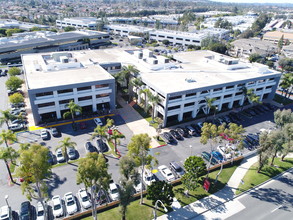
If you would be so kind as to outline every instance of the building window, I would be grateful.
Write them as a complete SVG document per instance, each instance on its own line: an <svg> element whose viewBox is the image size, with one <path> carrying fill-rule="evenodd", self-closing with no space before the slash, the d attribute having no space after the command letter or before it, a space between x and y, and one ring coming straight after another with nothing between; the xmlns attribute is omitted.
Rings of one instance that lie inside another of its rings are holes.
<svg viewBox="0 0 293 220"><path fill-rule="evenodd" d="M184 40L190 42L190 39L186 39Z"/></svg>
<svg viewBox="0 0 293 220"><path fill-rule="evenodd" d="M232 96L232 94L228 94L230 95L225 95L224 98L231 98Z"/></svg>
<svg viewBox="0 0 293 220"><path fill-rule="evenodd" d="M173 37L167 36L168 39L175 39Z"/></svg>
<svg viewBox="0 0 293 220"><path fill-rule="evenodd" d="M235 96L242 95L244 93L242 92L237 92L235 95Z"/></svg>
<svg viewBox="0 0 293 220"><path fill-rule="evenodd" d="M110 95L107 93L102 94L96 95L96 98L106 97Z"/></svg>
<svg viewBox="0 0 293 220"><path fill-rule="evenodd" d="M255 83L256 82L252 81L247 84L248 85L254 85Z"/></svg>
<svg viewBox="0 0 293 220"><path fill-rule="evenodd" d="M190 93L185 95L187 96L185 97L196 96L196 93Z"/></svg>
<svg viewBox="0 0 293 220"><path fill-rule="evenodd" d="M201 95L204 94L206 94L210 92L207 90L203 90L205 91L201 91Z"/></svg>
<svg viewBox="0 0 293 220"><path fill-rule="evenodd" d="M275 78L270 78L269 81L275 81Z"/></svg>
<svg viewBox="0 0 293 220"><path fill-rule="evenodd" d="M244 86L243 82L242 84L238 84L238 87L243 87Z"/></svg>
<svg viewBox="0 0 293 220"><path fill-rule="evenodd" d="M194 102L190 103L188 103L184 104L184 107L194 106Z"/></svg>
<svg viewBox="0 0 293 220"><path fill-rule="evenodd" d="M260 91L264 88L257 88L256 91Z"/></svg>
<svg viewBox="0 0 293 220"><path fill-rule="evenodd" d="M96 90L98 88L104 88L109 86L109 84L98 84L100 85L95 85Z"/></svg>
<svg viewBox="0 0 293 220"><path fill-rule="evenodd" d="M77 92L78 91L91 90L91 86L84 86L86 87L81 87L77 88Z"/></svg>
<svg viewBox="0 0 293 220"><path fill-rule="evenodd" d="M41 93L36 93L36 97L40 97L45 96L53 95L53 92L43 92Z"/></svg>
<svg viewBox="0 0 293 220"><path fill-rule="evenodd" d="M67 104L71 101L75 101L72 99L66 99L68 100L63 100L59 101L59 104Z"/></svg>
<svg viewBox="0 0 293 220"><path fill-rule="evenodd" d="M86 97L82 97L78 98L78 102L79 101L91 100L92 98L92 96L84 96Z"/></svg>
<svg viewBox="0 0 293 220"><path fill-rule="evenodd" d="M264 89L270 89L274 86L268 86Z"/></svg>
<svg viewBox="0 0 293 220"><path fill-rule="evenodd" d="M178 106L168 107L168 111L176 109L179 109L180 107L180 105L176 105Z"/></svg>
<svg viewBox="0 0 293 220"><path fill-rule="evenodd" d="M222 88L217 88L212 90L215 92L223 91L222 90Z"/></svg>
<svg viewBox="0 0 293 220"><path fill-rule="evenodd" d="M36 105L38 106L38 108L53 106L55 106L55 102L50 102L48 103L44 103Z"/></svg>
<svg viewBox="0 0 293 220"><path fill-rule="evenodd" d="M181 99L181 96L172 96L174 97L170 97L169 100Z"/></svg>
<svg viewBox="0 0 293 220"><path fill-rule="evenodd" d="M183 38L176 38L176 40L183 40Z"/></svg>
<svg viewBox="0 0 293 220"><path fill-rule="evenodd" d="M65 89L63 90L58 90L57 92L58 94L69 93L73 92L73 89Z"/></svg>
<svg viewBox="0 0 293 220"><path fill-rule="evenodd" d="M192 40L192 42L199 43L201 42L197 40Z"/></svg>
<svg viewBox="0 0 293 220"><path fill-rule="evenodd" d="M222 98L219 96L214 98L217 100L220 100Z"/></svg>
<svg viewBox="0 0 293 220"><path fill-rule="evenodd" d="M233 86L228 86L227 85L226 90L233 89L235 87Z"/></svg>
<svg viewBox="0 0 293 220"><path fill-rule="evenodd" d="M264 83L266 81L264 80L258 80L258 83Z"/></svg>
<svg viewBox="0 0 293 220"><path fill-rule="evenodd" d="M164 38L164 36L162 35L160 35L157 37Z"/></svg>

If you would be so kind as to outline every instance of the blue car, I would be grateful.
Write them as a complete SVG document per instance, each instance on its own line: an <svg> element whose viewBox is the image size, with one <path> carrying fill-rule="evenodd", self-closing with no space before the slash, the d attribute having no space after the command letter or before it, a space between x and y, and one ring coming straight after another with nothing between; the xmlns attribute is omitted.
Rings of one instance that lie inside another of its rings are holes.
<svg viewBox="0 0 293 220"><path fill-rule="evenodd" d="M216 151L212 151L211 153L214 158L219 161L223 161L224 159L224 158L220 152Z"/></svg>

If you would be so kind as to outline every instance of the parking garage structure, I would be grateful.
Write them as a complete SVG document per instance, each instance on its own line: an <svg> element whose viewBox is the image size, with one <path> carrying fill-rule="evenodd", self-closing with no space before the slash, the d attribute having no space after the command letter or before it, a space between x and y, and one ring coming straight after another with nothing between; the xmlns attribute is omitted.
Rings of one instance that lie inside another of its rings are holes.
<svg viewBox="0 0 293 220"><path fill-rule="evenodd" d="M49 120L62 119L64 112L68 111L67 105L71 100L75 103L82 107L83 112L95 112L106 109L111 110L115 109L115 81L114 77L94 59L94 51L88 51L60 52L37 54L28 54L22 55L22 60L26 85L33 118L36 125Z"/></svg>

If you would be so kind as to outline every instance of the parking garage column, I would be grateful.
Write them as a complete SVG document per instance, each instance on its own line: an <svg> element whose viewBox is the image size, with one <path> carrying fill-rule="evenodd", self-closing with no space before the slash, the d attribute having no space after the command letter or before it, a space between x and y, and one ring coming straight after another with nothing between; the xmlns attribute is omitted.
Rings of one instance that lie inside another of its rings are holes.
<svg viewBox="0 0 293 220"><path fill-rule="evenodd" d="M58 95L57 91L53 91L53 95L55 100L54 103L55 101L56 116L59 120L60 119L62 118L61 113L60 107L58 99Z"/></svg>
<svg viewBox="0 0 293 220"><path fill-rule="evenodd" d="M93 85L91 86L92 94L92 98L93 102L92 107L92 111L95 112L97 111L96 97L95 90L95 85Z"/></svg>
<svg viewBox="0 0 293 220"><path fill-rule="evenodd" d="M179 122L183 120L184 108L185 95L182 95L182 100L180 106L180 113L178 115L178 120Z"/></svg>

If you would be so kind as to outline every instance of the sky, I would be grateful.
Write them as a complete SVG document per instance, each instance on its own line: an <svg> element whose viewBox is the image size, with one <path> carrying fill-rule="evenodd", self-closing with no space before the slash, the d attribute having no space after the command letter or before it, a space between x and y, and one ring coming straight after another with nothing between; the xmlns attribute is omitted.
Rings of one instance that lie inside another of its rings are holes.
<svg viewBox="0 0 293 220"><path fill-rule="evenodd" d="M242 3L291 3L292 5L293 1L293 0L214 0L212 1L223 2L227 2Z"/></svg>

